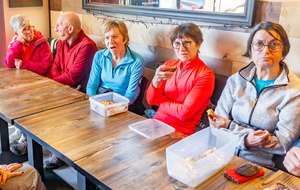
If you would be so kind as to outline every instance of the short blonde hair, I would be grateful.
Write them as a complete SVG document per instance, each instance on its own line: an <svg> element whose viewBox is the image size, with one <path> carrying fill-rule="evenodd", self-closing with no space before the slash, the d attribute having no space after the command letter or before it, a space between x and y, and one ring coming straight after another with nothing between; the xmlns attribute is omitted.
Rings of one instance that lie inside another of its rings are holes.
<svg viewBox="0 0 300 190"><path fill-rule="evenodd" d="M110 30L110 29L114 27L119 29L120 32L123 37L124 42L126 39L127 41L125 45L125 47L127 47L129 42L128 30L127 27L123 21L117 20L111 20L109 19L105 21L102 27L102 30L103 34L104 34Z"/></svg>

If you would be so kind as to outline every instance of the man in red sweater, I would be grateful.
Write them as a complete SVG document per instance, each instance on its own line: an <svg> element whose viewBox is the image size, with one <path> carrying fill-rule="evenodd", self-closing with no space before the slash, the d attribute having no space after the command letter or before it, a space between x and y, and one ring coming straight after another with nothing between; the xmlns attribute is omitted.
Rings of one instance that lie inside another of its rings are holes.
<svg viewBox="0 0 300 190"><path fill-rule="evenodd" d="M71 12L64 12L58 19L54 30L57 32L61 39L58 41L56 54L53 65L51 71L52 79L63 84L68 85L84 92L86 88L89 76L94 55L98 50L95 42L86 35L81 28L81 23L79 17L75 13ZM51 154L49 160L44 163L47 168L53 169L58 168L65 163L53 154Z"/></svg>
<svg viewBox="0 0 300 190"><path fill-rule="evenodd" d="M57 50L51 72L52 74L52 79L63 84L68 85L77 89L81 87L81 90L85 90L87 84L92 63L94 55L97 51L97 47L94 41L89 38L83 31L81 28L81 23L79 17L75 13L71 12L66 12L61 15L58 19L54 30L57 32L60 37L60 39L57 45Z"/></svg>

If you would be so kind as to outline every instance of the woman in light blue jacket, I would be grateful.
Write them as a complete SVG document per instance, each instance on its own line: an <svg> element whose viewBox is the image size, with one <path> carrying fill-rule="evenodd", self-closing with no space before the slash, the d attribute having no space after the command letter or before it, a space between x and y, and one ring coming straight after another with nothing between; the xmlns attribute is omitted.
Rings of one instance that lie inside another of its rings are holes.
<svg viewBox="0 0 300 190"><path fill-rule="evenodd" d="M290 45L288 37L285 31L281 25L270 22L261 22L253 30L248 41L246 56L252 59L251 63L229 78L216 108L216 117L220 122L210 119L211 125L217 128L226 128L234 133L239 135L240 139L236 147L236 155L252 162L268 167L275 167L273 160L274 155L284 155L293 145L299 137L300 133L299 122L300 124L300 80L297 76L290 72L287 64L283 61L290 49Z"/></svg>
<svg viewBox="0 0 300 190"><path fill-rule="evenodd" d="M138 84L139 80L143 74L145 65L144 65L142 57L133 51L128 47L129 40L127 28L123 21L113 20L107 20L104 24L102 29L104 34L105 44L107 48L99 51L95 54L89 79L87 86L87 94L91 96L101 93L104 93L108 91L112 91L124 96L130 100L129 104L133 103L138 96L140 91Z"/></svg>

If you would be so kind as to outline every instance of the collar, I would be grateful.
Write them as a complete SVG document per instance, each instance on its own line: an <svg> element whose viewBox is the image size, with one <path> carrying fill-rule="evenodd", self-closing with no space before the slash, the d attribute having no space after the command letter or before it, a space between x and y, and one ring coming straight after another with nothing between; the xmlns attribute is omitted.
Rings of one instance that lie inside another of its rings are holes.
<svg viewBox="0 0 300 190"><path fill-rule="evenodd" d="M180 60L179 66L181 70L183 68L187 69L192 68L193 68L197 66L202 66L202 64L204 64L202 60L200 59L198 55L197 55L195 59L188 63L185 63Z"/></svg>
<svg viewBox="0 0 300 190"><path fill-rule="evenodd" d="M239 72L240 76L244 78L246 80L250 82L253 80L254 80L255 73L256 71L256 67L253 61L245 67L240 70ZM275 79L274 85L287 84L289 81L289 69L287 65L284 61L281 61L280 64L282 68L282 70L280 74L276 80Z"/></svg>
<svg viewBox="0 0 300 190"><path fill-rule="evenodd" d="M127 64L135 61L133 57L133 56L132 52L128 46L127 46L126 50L126 54L124 58L120 64L118 65L123 64ZM103 52L103 55L111 60L112 60L111 58L111 54L109 50L108 49L107 47Z"/></svg>
<svg viewBox="0 0 300 190"><path fill-rule="evenodd" d="M65 41L68 47L72 46L72 47L79 42L79 40L84 33L82 29L81 29L79 33L78 33L76 37L71 40L71 44L68 43L66 39Z"/></svg>

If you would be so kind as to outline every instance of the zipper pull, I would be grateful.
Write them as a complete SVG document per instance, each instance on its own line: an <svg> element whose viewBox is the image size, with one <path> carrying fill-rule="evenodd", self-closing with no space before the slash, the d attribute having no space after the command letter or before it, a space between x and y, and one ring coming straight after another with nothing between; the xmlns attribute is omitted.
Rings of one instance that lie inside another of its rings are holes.
<svg viewBox="0 0 300 190"><path fill-rule="evenodd" d="M258 99L257 97L252 107L253 108L254 108L258 100Z"/></svg>
<svg viewBox="0 0 300 190"><path fill-rule="evenodd" d="M179 79L181 79L181 77L185 69L184 67L183 69L180 73Z"/></svg>

